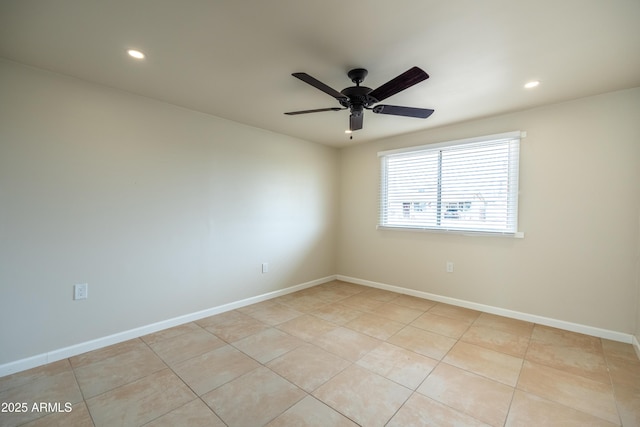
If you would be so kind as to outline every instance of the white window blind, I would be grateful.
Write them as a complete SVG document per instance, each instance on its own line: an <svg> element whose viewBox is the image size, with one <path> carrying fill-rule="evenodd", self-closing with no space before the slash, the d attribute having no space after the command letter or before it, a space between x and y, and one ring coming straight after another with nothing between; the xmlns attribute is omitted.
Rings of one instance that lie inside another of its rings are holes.
<svg viewBox="0 0 640 427"><path fill-rule="evenodd" d="M378 153L381 161L380 214L379 226L383 227L511 234L517 234L518 178L520 132L511 132L503 134Z"/></svg>

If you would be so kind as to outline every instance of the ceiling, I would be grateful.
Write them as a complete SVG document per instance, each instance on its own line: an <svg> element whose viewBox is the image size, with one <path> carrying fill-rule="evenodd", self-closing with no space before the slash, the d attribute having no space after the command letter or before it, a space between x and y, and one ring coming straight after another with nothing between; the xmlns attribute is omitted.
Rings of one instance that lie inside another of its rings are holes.
<svg viewBox="0 0 640 427"><path fill-rule="evenodd" d="M60 73L294 137L338 147L605 92L640 86L640 0L549 0L527 1L503 0L327 0L317 1L283 0L1 0L0 5L0 57ZM291 72L305 72L337 90L353 85L345 73L352 68L368 68L369 75L363 84L374 89L415 65L425 70L430 78L384 101L389 104L436 109L434 114L426 120L365 113L364 129L354 133L351 141L343 131L348 127L348 111L289 116L282 114L288 111L340 106L334 98L291 76ZM137 48L148 55L143 61L126 56L127 48ZM541 80L540 87L527 90L522 87L528 80Z"/></svg>

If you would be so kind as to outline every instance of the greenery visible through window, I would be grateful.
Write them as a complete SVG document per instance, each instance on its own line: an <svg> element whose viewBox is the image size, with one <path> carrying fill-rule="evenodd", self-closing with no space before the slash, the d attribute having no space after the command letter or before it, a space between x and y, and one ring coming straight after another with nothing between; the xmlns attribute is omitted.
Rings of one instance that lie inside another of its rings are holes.
<svg viewBox="0 0 640 427"><path fill-rule="evenodd" d="M380 152L381 168L380 227L513 234L517 233L518 175L520 131L510 133L390 151Z"/></svg>

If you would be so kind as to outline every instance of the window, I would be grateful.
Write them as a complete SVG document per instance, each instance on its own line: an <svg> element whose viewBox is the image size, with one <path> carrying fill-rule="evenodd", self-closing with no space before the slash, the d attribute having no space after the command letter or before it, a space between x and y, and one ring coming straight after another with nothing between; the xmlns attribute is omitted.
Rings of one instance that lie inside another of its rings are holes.
<svg viewBox="0 0 640 427"><path fill-rule="evenodd" d="M381 187L379 227L386 228L425 229L467 232L496 233L517 235L518 176L520 131L503 134L377 153L381 160Z"/></svg>

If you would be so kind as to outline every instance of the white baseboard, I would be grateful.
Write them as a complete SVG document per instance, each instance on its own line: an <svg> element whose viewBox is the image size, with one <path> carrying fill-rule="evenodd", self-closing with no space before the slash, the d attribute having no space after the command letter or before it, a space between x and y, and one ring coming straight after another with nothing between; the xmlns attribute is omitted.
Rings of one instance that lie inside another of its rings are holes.
<svg viewBox="0 0 640 427"><path fill-rule="evenodd" d="M409 295L498 315L598 337L632 344L640 359L640 343L637 337L633 335L526 313L519 312L425 292L342 275L332 275L297 285L200 311L176 317L70 346L0 365L0 377L8 375L67 358L169 328L274 298L335 280L339 280L352 283Z"/></svg>
<svg viewBox="0 0 640 427"><path fill-rule="evenodd" d="M118 333L47 352L4 364L0 365L0 377L8 375L67 358L149 334L214 315L274 298L321 284L336 280L337 276L332 275L283 289L248 298L219 306L180 316Z"/></svg>
<svg viewBox="0 0 640 427"><path fill-rule="evenodd" d="M625 343L633 343L640 359L640 346L634 335L555 319L486 305L411 289L341 275L337 275L337 279L343 281L414 296L440 302L502 316L566 330Z"/></svg>

